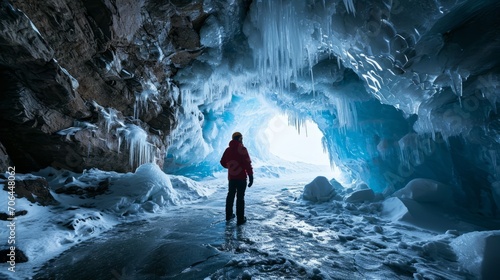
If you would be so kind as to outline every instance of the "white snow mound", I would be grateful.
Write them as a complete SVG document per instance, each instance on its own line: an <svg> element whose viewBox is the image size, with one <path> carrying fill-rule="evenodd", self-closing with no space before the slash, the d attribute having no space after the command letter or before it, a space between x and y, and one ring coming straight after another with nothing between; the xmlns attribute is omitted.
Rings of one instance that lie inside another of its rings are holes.
<svg viewBox="0 0 500 280"><path fill-rule="evenodd" d="M303 194L303 199L315 202L325 202L331 200L336 194L334 187L330 183L326 177L322 176L318 176L310 183L305 186Z"/></svg>
<svg viewBox="0 0 500 280"><path fill-rule="evenodd" d="M193 201L207 196L211 191L205 190L200 184L190 179L165 174L156 164L150 163L141 165L134 173L128 173L123 175L112 183L113 196L106 202L111 209L118 213L134 214L141 212L160 213L166 206L173 205L179 205L189 201Z"/></svg>

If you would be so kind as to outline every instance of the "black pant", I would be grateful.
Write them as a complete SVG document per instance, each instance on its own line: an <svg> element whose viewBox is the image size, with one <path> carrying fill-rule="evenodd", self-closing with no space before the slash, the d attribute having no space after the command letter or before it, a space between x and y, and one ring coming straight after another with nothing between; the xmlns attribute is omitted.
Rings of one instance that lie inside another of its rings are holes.
<svg viewBox="0 0 500 280"><path fill-rule="evenodd" d="M226 200L226 220L228 220L232 217L233 213L233 207L235 194L237 199L236 204L236 214L238 221L244 220L244 210L245 204L244 197L247 184L246 180L229 180L228 194Z"/></svg>

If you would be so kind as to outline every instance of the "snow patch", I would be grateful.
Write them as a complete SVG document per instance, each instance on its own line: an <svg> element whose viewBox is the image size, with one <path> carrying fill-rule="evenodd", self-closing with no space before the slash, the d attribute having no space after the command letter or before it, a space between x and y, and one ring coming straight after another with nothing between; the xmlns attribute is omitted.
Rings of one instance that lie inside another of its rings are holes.
<svg viewBox="0 0 500 280"><path fill-rule="evenodd" d="M181 176L172 176L165 174L156 164L150 163L141 166L133 173L122 173L103 171L96 169L85 170L82 174L51 168L46 168L32 174L16 174L16 180L22 180L44 178L48 181L51 193L60 205L46 207L30 202L25 198L16 198L15 203L16 211L26 210L28 214L16 217L16 247L22 250L29 258L29 262L16 264L17 270L15 279L26 279L31 268L38 267L47 261L73 246L89 239L98 237L118 224L142 219L146 216L165 213L170 206L190 203L204 198L216 191L216 186L211 187ZM79 188L84 193L91 189L105 184L108 190L99 194L95 194L90 198L80 194L68 194L55 192L55 190L71 188ZM0 195L0 208L7 210L8 206L8 195ZM0 236L8 236L9 227L0 227ZM4 187L5 181L0 180L0 188ZM0 273L1 278L6 275Z"/></svg>
<svg viewBox="0 0 500 280"><path fill-rule="evenodd" d="M421 203L408 198L401 198L394 197L384 200L383 205L382 215L390 220L394 222L402 222L411 224L421 228L443 233L449 230L468 231L476 229L477 227L471 224L464 222L459 222L449 214L443 211L443 208L436 204L432 203Z"/></svg>
<svg viewBox="0 0 500 280"><path fill-rule="evenodd" d="M111 183L111 189L115 197L107 203L111 202L110 208L118 214L123 215L135 214L139 212L149 212L158 213L164 210L166 206L179 205L186 201L192 201L197 200L208 195L210 191L205 189L199 184L187 178L183 178L179 176L172 176L165 174L156 164L148 163L140 166L135 173L128 173L122 176L117 180Z"/></svg>

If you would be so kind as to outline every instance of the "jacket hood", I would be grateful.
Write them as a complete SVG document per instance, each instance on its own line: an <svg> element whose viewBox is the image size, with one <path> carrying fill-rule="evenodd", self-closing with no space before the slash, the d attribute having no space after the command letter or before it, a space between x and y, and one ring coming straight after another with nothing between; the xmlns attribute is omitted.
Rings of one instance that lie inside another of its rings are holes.
<svg viewBox="0 0 500 280"><path fill-rule="evenodd" d="M231 140L229 143L229 147L233 148L238 147L241 145L243 145L242 143L236 140Z"/></svg>

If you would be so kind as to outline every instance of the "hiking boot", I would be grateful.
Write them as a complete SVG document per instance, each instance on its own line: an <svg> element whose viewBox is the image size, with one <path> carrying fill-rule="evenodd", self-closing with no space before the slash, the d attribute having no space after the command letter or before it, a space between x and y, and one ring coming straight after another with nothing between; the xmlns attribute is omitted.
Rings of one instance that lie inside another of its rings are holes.
<svg viewBox="0 0 500 280"><path fill-rule="evenodd" d="M236 217L234 213L229 217L226 217L226 221L228 222Z"/></svg>
<svg viewBox="0 0 500 280"><path fill-rule="evenodd" d="M238 220L237 223L237 225L241 225L245 223L246 223L247 220L245 216L242 220Z"/></svg>

